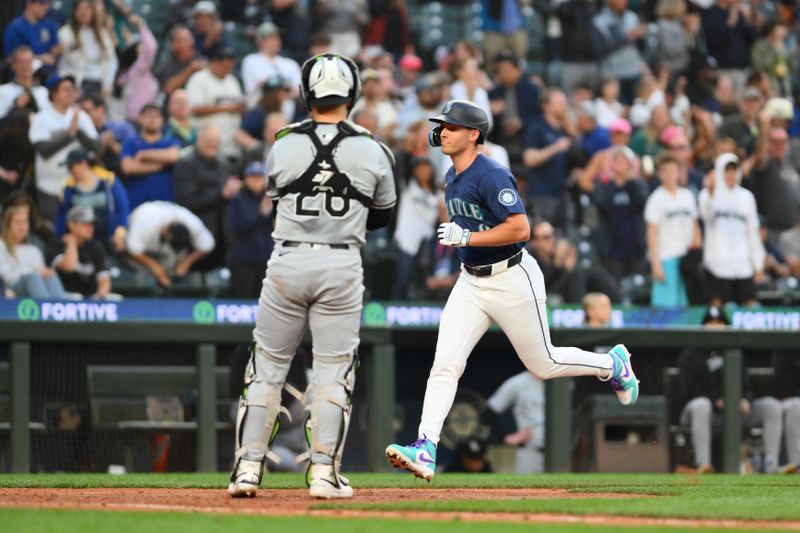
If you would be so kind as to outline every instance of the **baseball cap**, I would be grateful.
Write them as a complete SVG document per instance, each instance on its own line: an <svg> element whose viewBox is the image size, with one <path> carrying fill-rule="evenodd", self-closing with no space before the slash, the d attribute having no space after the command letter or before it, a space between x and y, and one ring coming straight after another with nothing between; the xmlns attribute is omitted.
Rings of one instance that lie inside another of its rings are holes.
<svg viewBox="0 0 800 533"><path fill-rule="evenodd" d="M609 129L609 133L622 133L629 134L632 132L632 128L630 124L626 119L622 118L617 118L610 124Z"/></svg>
<svg viewBox="0 0 800 533"><path fill-rule="evenodd" d="M274 23L270 21L266 21L261 24L258 28L256 34L258 39L262 39L276 35L279 35L279 29Z"/></svg>
<svg viewBox="0 0 800 533"><path fill-rule="evenodd" d="M415 70L421 70L423 67L423 63L421 59L414 54L404 54L400 59L398 63L398 68L402 69Z"/></svg>
<svg viewBox="0 0 800 533"><path fill-rule="evenodd" d="M684 134L684 131L682 127L673 125L665 128L662 131L659 136L659 142L663 145L668 146L674 139L680 135Z"/></svg>
<svg viewBox="0 0 800 533"><path fill-rule="evenodd" d="M429 73L420 77L416 82L414 86L416 94L425 91L435 89L442 85L441 81L438 76L435 75L435 73Z"/></svg>
<svg viewBox="0 0 800 533"><path fill-rule="evenodd" d="M263 90L266 91L274 89L289 89L290 86L286 80L282 76L278 75L273 75L268 78L263 82L262 87Z"/></svg>
<svg viewBox="0 0 800 533"><path fill-rule="evenodd" d="M794 116L794 112L792 102L786 98L774 97L768 100L765 106L765 112L774 118L786 120L791 120Z"/></svg>
<svg viewBox="0 0 800 533"><path fill-rule="evenodd" d="M206 14L211 14L213 15L217 13L217 9L215 5L212 1L208 0L200 0L194 7L192 10L192 15L196 15L201 13Z"/></svg>
<svg viewBox="0 0 800 533"><path fill-rule="evenodd" d="M59 162L59 166L71 166L80 162L88 162L90 158L89 159L89 154L85 149L81 148L77 148L70 151L67 156L65 160L60 163Z"/></svg>
<svg viewBox="0 0 800 533"><path fill-rule="evenodd" d="M94 211L92 207L87 205L76 205L69 209L67 213L67 221L77 223L93 223L95 220Z"/></svg>
<svg viewBox="0 0 800 533"><path fill-rule="evenodd" d="M71 81L75 85L75 79L72 75L62 76L57 74L50 77L47 81L46 85L50 93L52 93L57 90L60 84L65 81Z"/></svg>
<svg viewBox="0 0 800 533"><path fill-rule="evenodd" d="M520 66L519 58L511 50L505 49L497 53L494 57L494 63L504 62L502 61L508 62L519 68Z"/></svg>
<svg viewBox="0 0 800 533"><path fill-rule="evenodd" d="M747 86L743 91L741 95L741 100L749 100L760 99L762 96L761 92L757 89L751 86Z"/></svg>
<svg viewBox="0 0 800 533"><path fill-rule="evenodd" d="M256 161L249 164L246 168L244 176L250 176L257 175L263 177L266 173L264 164Z"/></svg>
<svg viewBox="0 0 800 533"><path fill-rule="evenodd" d="M214 52L211 58L212 60L216 60L235 59L235 52L233 48L229 47L221 47Z"/></svg>

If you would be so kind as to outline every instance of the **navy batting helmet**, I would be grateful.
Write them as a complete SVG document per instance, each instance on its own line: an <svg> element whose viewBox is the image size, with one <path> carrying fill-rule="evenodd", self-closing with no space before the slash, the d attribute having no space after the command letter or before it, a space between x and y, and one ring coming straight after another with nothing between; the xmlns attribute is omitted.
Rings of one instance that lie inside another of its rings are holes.
<svg viewBox="0 0 800 533"><path fill-rule="evenodd" d="M442 124L446 123L478 130L480 134L477 142L479 144L483 143L488 133L489 125L488 117L483 109L474 103L464 100L450 100L444 107L441 115L428 119L432 122L440 124L431 131L429 135L429 141L432 146L441 146L441 136Z"/></svg>

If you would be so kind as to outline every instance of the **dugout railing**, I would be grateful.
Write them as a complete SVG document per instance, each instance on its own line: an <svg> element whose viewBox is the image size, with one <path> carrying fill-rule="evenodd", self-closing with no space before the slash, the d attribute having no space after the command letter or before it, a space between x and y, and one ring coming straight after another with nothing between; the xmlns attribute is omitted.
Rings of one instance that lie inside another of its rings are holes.
<svg viewBox="0 0 800 533"><path fill-rule="evenodd" d="M198 471L217 471L217 436L215 431L217 391L215 376L218 345L246 342L251 336L252 325L144 323L93 323L25 322L1 321L0 326L0 343L8 344L11 416L9 442L9 463L11 472L30 472L30 400L31 344L40 343L88 344L95 343L137 343L194 344L197 370L197 448L196 465ZM738 408L742 392L740 380L743 349L800 349L800 333L788 331L705 330L693 327L656 329L616 329L554 328L551 333L554 345L609 346L623 341L635 354L637 349L699 347L725 351L724 391L723 471L738 472L741 423ZM368 404L367 467L373 471L388 469L383 456L385 446L394 440L395 376L395 341L409 330L391 330L385 327L364 326L361 333L364 368L361 379L365 380ZM569 378L546 382L546 463L548 471L563 472L571 470L572 407ZM436 335L435 329L426 329L423 336L424 350L432 352ZM498 338L503 334L493 330L487 336ZM419 379L426 379L427 367Z"/></svg>

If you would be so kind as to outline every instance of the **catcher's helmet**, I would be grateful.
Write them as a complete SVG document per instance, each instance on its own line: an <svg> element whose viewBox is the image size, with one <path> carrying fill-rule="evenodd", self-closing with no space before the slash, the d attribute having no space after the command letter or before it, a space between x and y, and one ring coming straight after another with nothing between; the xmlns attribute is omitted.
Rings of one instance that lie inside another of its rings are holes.
<svg viewBox="0 0 800 533"><path fill-rule="evenodd" d="M480 134L477 142L482 145L488 133L489 125L488 117L483 109L474 103L464 100L450 100L444 107L441 114L428 120L440 124L429 133L429 141L432 146L441 146L441 136L442 124L452 124L478 130Z"/></svg>
<svg viewBox="0 0 800 533"><path fill-rule="evenodd" d="M317 55L307 60L302 67L300 93L309 112L312 106L332 106L347 103L349 109L353 106L360 95L361 87L358 67L351 59L337 54L328 53Z"/></svg>

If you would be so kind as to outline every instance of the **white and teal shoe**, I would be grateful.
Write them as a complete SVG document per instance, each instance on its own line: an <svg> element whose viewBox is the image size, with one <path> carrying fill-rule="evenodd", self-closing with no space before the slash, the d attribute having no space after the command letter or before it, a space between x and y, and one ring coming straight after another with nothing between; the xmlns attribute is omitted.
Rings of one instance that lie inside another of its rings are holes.
<svg viewBox="0 0 800 533"><path fill-rule="evenodd" d="M387 459L393 466L407 470L411 472L417 477L430 481L435 473L436 453L436 445L424 436L408 446L402 446L397 444L393 444L387 447L386 452Z"/></svg>
<svg viewBox="0 0 800 533"><path fill-rule="evenodd" d="M611 349L609 353L613 360L613 374L610 380L611 386L616 393L621 404L626 405L632 405L636 403L639 393L639 383L632 368L630 361L631 355L623 344L618 344Z"/></svg>

